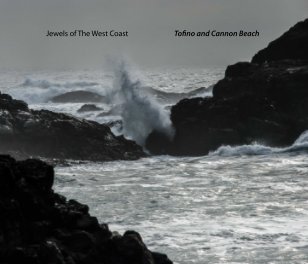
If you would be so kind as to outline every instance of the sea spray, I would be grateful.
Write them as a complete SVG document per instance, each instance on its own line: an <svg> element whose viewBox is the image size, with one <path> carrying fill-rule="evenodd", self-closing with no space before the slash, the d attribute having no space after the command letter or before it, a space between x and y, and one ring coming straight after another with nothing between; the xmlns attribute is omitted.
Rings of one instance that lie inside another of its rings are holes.
<svg viewBox="0 0 308 264"><path fill-rule="evenodd" d="M108 96L109 100L118 107L118 114L122 117L123 125L123 135L136 141L139 145L143 146L148 135L154 130L158 131L165 134L171 138L174 134L174 130L168 114L160 104L151 96L147 92L139 78L133 75L131 68L126 62L122 61L117 63L115 69L115 75L113 87Z"/></svg>
<svg viewBox="0 0 308 264"><path fill-rule="evenodd" d="M98 93L97 90L101 91L102 90L99 83L95 82L83 81L56 82L50 80L44 79L40 79L26 78L22 83L13 87L9 89L8 93L16 99L22 100L31 105L34 104L46 103L50 101L54 97L68 92L75 91L80 91L80 90Z"/></svg>

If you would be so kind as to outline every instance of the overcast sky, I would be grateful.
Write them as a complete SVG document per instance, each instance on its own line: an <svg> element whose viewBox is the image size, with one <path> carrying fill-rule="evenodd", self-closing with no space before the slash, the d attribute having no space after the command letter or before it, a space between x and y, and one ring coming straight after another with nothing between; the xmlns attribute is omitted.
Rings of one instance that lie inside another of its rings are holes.
<svg viewBox="0 0 308 264"><path fill-rule="evenodd" d="M297 22L308 17L308 0L302 0L131 0L4 0L0 0L0 67L13 68L22 68L29 67L40 68L53 67L84 68L99 67L103 65L106 56L121 54L130 58L139 66L166 66L170 65L179 66L225 66L240 60L250 60L254 53L264 47L272 40L279 36ZM45 37L47 30L56 31L70 31L75 29L96 30L127 30L129 36L125 38L49 38ZM260 32L260 37L254 38L180 38L173 36L176 29L182 30L201 31L213 30L224 31L234 31L243 30Z"/></svg>

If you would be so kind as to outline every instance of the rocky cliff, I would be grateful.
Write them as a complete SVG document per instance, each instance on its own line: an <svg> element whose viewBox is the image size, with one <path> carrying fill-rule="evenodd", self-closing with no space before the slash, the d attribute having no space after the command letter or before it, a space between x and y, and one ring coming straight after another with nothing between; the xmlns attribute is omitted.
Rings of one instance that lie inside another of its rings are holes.
<svg viewBox="0 0 308 264"><path fill-rule="evenodd" d="M282 36L273 42L265 49L257 53L251 62L241 62L227 67L224 79L220 80L213 88L213 97L185 99L171 108L171 119L176 131L173 141L169 141L166 136L155 131L151 133L147 140L146 146L154 154L193 155L204 155L222 145L233 145L250 144L254 142L271 146L283 146L290 145L303 131L308 130L308 19L297 24Z"/></svg>
<svg viewBox="0 0 308 264"><path fill-rule="evenodd" d="M140 235L134 231L128 231L123 235L111 232L106 224L100 224L96 218L90 215L88 206L73 200L67 201L65 197L57 194L52 190L54 178L54 172L52 167L41 161L35 160L16 161L9 156L0 155L0 263L14 264L18 263L29 264L120 264L172 264L166 255L152 252L145 246Z"/></svg>

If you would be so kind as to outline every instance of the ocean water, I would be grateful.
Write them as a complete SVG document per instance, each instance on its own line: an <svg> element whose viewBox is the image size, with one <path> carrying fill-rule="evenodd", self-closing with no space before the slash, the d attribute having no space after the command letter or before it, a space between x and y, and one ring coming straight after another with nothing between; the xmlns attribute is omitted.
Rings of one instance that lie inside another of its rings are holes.
<svg viewBox="0 0 308 264"><path fill-rule="evenodd" d="M213 155L195 158L178 158L163 156L148 158L133 162L87 163L57 168L56 191L72 198L76 198L90 206L92 214L96 215L100 220L108 223L111 229L121 232L130 229L140 232L150 249L166 253L176 263L186 264L193 263L308 263L308 160L305 154L285 154L222 157Z"/></svg>
<svg viewBox="0 0 308 264"><path fill-rule="evenodd" d="M206 156L200 157L182 157L158 156L141 159L137 161L94 162L69 161L68 165L56 166L55 191L89 205L91 214L96 215L101 222L109 223L110 230L122 232L131 229L140 232L149 249L166 253L177 264L234 263L308 263L308 133L304 133L291 147L280 149L267 147L258 144L234 147L224 146ZM211 96L211 86L218 80L223 77L224 71L218 68L192 69L155 69L143 71L137 71L125 68L116 73L99 71L23 72L1 71L0 91L9 93L15 98L25 100L33 109L47 109L97 121L103 123L122 120L123 125L111 127L115 133L125 135L141 142L151 128L169 129L168 117L170 106L183 97ZM84 103L53 103L49 101L53 96L76 90L84 90L98 93L106 97L106 101L96 105L104 109L100 112L76 112ZM159 117L149 122L141 113L145 113L149 116ZM131 122L139 126L130 126Z"/></svg>

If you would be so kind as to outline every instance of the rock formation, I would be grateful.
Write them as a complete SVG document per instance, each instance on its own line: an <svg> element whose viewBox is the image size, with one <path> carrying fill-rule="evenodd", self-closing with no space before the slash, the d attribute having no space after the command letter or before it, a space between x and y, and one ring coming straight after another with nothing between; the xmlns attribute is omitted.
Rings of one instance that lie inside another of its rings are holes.
<svg viewBox="0 0 308 264"><path fill-rule="evenodd" d="M241 62L227 67L224 79L220 80L213 88L213 97L184 99L171 108L171 119L176 131L174 139L170 142L166 136L154 131L148 136L146 146L154 154L191 155L204 155L222 145L233 145L250 144L254 142L271 146L289 146L303 131L308 130L308 19L291 28L288 32L273 42L265 49L256 54L251 62Z"/></svg>
<svg viewBox="0 0 308 264"><path fill-rule="evenodd" d="M26 103L22 101L12 99L9 95L0 93L0 153L17 153L26 156L66 159L76 159L83 160L104 161L122 159L137 159L145 155L141 148L133 141L127 140L123 137L117 137L113 134L108 126L91 121L81 120L68 115L53 112L45 110L36 111L29 109Z"/></svg>
<svg viewBox="0 0 308 264"><path fill-rule="evenodd" d="M94 104L85 104L81 106L80 109L77 110L77 112L81 113L86 112L99 111L103 110L102 108L97 106Z"/></svg>
<svg viewBox="0 0 308 264"><path fill-rule="evenodd" d="M54 178L54 172L52 167L41 161L37 160L16 161L9 156L0 155L0 263L15 264L19 263L28 264L131 264L172 264L166 255L149 251L144 244L140 235L134 231L127 231L123 236L110 231L107 224L99 224L98 220L88 213L89 207L74 200L67 201L65 197L55 193L52 189Z"/></svg>
<svg viewBox="0 0 308 264"><path fill-rule="evenodd" d="M298 23L288 31L280 37L269 44L268 47L258 52L252 59L252 63L262 63L266 61L273 61L286 60L284 59L291 60L308 60L308 53L307 49L308 45L308 19Z"/></svg>

